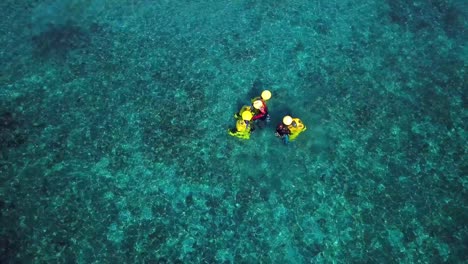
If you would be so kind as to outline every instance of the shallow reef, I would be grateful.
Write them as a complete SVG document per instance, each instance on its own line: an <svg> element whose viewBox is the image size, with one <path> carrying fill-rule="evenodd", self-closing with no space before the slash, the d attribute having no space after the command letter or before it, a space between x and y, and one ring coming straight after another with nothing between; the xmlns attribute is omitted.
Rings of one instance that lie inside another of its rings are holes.
<svg viewBox="0 0 468 264"><path fill-rule="evenodd" d="M461 1L318 1L182 1L137 1L83 0L3 1L0 5L0 48L0 263L461 263L468 258L466 129L467 81L466 31L467 12ZM268 104L272 122L252 132L250 141L229 136L226 130L234 125L233 114L267 88L273 95ZM285 113L299 117L309 128L287 147L273 134Z"/></svg>

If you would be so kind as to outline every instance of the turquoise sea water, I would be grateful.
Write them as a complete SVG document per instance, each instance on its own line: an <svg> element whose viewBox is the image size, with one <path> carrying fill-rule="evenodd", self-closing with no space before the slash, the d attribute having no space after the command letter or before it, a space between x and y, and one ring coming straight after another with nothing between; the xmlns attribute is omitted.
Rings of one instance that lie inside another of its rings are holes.
<svg viewBox="0 0 468 264"><path fill-rule="evenodd" d="M460 0L435 1L319 0L241 0L237 1L141 0L5 0L0 3L0 263L461 263L468 259L467 158L467 4ZM232 115L266 88L274 94L268 103L272 120L265 128L255 130L248 141L229 136L226 131L236 123ZM309 129L286 147L274 134L275 127L286 113L300 118Z"/></svg>

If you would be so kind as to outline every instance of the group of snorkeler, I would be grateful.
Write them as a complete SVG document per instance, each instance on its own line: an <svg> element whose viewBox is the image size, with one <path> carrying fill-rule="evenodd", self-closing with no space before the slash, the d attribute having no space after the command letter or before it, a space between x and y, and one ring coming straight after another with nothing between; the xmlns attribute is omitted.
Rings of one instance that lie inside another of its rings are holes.
<svg viewBox="0 0 468 264"><path fill-rule="evenodd" d="M228 130L230 135L243 139L249 139L251 132L255 130L256 127L264 127L266 123L270 122L270 116L268 111L267 102L272 96L271 92L268 90L264 90L261 95L251 99L251 105L244 105L239 112L234 115L236 122L236 127ZM295 118L289 115L283 116L283 118L281 123L277 125L275 135L280 138L286 144L296 139L299 134L306 130L306 127L299 118Z"/></svg>

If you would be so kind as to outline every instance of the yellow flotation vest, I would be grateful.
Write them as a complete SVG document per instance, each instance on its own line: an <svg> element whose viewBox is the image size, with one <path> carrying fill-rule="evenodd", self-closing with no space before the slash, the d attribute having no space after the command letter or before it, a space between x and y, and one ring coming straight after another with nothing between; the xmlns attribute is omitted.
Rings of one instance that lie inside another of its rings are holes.
<svg viewBox="0 0 468 264"><path fill-rule="evenodd" d="M307 129L306 127L299 118L293 118L293 124L295 121L296 125L296 126L291 125L287 126L291 133L289 136L289 140L292 141L296 139L299 134L303 132Z"/></svg>
<svg viewBox="0 0 468 264"><path fill-rule="evenodd" d="M233 131L229 129L228 132L231 136L234 136L243 139L248 139L250 138L251 126L246 123L242 118L242 114L246 111L252 112L250 106L243 106L239 112L239 113L234 116L237 120L236 123L236 130L234 133Z"/></svg>
<svg viewBox="0 0 468 264"><path fill-rule="evenodd" d="M249 139L250 137L250 130L251 132L250 124L248 127L244 120L237 120L236 125L236 131L234 131L228 130L228 133L232 136L239 137L237 138L244 139Z"/></svg>
<svg viewBox="0 0 468 264"><path fill-rule="evenodd" d="M236 125L236 127L237 131L241 132L248 131L250 130L250 126L247 126L246 122L243 120L237 120Z"/></svg>

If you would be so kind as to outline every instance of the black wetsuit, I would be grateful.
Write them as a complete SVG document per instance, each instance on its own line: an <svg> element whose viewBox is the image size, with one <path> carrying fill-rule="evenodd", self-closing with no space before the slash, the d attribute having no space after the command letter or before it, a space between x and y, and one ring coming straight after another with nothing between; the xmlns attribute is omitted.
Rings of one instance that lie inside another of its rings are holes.
<svg viewBox="0 0 468 264"><path fill-rule="evenodd" d="M291 133L291 132L287 126L281 123L277 126L276 131L277 132L279 136L283 137L285 135L290 135Z"/></svg>

